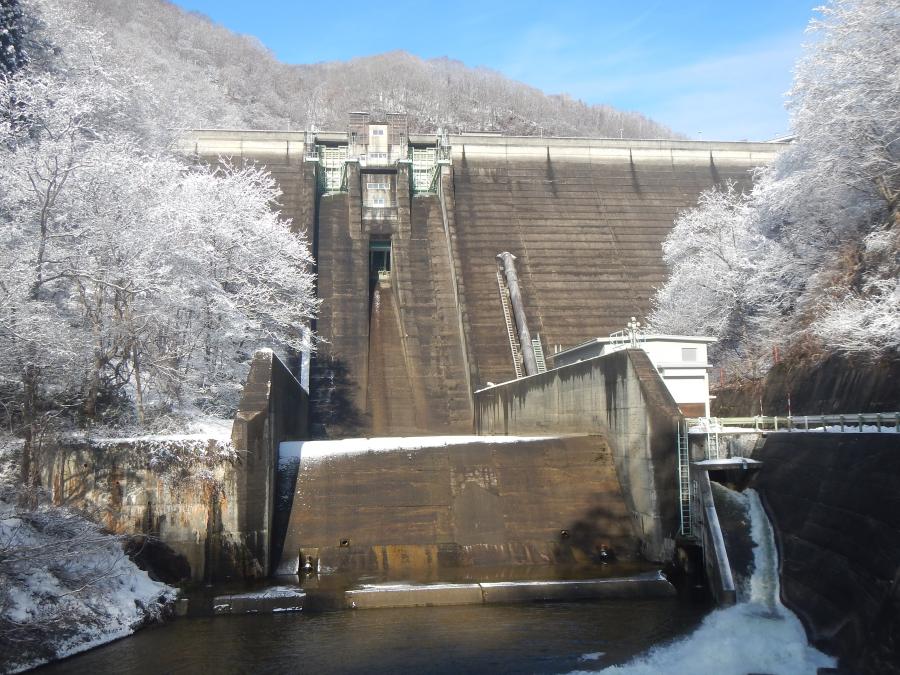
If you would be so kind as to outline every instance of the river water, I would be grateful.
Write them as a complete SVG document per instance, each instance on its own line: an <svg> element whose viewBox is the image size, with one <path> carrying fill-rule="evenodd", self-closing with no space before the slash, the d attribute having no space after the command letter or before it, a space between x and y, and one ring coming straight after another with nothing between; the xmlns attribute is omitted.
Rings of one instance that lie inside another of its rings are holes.
<svg viewBox="0 0 900 675"><path fill-rule="evenodd" d="M416 608L186 618L141 631L136 635L44 668L41 673L289 673L461 673L465 672L538 673L599 672L741 675L752 672L799 674L834 665L834 660L808 646L800 621L778 601L777 557L771 527L756 495L751 491L734 498L744 500L755 545L753 575L744 581L737 606L710 612L707 606L682 598L517 605Z"/></svg>
<svg viewBox="0 0 900 675"><path fill-rule="evenodd" d="M702 620L703 608L673 599L663 600L389 609L327 612L315 615L289 614L230 616L180 619L168 625L146 629L133 636L42 669L42 673L313 673L461 673L465 672L562 673L580 669L597 670L612 663L624 661L656 644L689 632Z"/></svg>

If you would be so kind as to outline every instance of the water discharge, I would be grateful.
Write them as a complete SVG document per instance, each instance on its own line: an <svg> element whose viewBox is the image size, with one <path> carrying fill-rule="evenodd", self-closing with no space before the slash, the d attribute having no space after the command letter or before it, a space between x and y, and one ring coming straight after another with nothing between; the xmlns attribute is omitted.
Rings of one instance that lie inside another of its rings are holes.
<svg viewBox="0 0 900 675"><path fill-rule="evenodd" d="M735 496L745 500L751 524L751 535L754 543L753 570L748 587L739 592L739 604L710 613L692 634L668 644L659 646L623 665L609 667L601 672L634 675L666 673L673 675L707 673L743 675L754 672L790 675L805 673L815 674L818 668L836 666L836 661L808 644L803 626L797 617L781 603L779 592L778 558L771 524L755 491L748 490Z"/></svg>

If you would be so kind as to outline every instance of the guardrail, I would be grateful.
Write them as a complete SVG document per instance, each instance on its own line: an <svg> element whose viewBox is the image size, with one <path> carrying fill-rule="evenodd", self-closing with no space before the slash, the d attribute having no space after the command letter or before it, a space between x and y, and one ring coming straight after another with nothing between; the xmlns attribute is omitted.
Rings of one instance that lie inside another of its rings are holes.
<svg viewBox="0 0 900 675"><path fill-rule="evenodd" d="M744 417L686 418L689 429L701 428L702 433L726 433L735 427L750 430L788 432L794 431L827 430L844 431L848 429L856 429L860 432L873 431L877 432L900 433L900 412L887 412L883 413L867 413L801 416L766 416Z"/></svg>

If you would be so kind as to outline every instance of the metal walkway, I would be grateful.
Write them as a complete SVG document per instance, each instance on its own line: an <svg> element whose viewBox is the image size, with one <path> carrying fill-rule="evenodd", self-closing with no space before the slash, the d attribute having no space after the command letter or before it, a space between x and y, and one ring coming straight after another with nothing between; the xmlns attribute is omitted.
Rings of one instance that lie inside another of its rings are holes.
<svg viewBox="0 0 900 675"><path fill-rule="evenodd" d="M766 416L744 417L690 418L685 419L692 433L709 433L709 429L716 429L716 435L727 434L753 433L766 431L781 432L829 431L843 432L847 431L900 433L900 412L883 412L881 413L861 413L803 416Z"/></svg>

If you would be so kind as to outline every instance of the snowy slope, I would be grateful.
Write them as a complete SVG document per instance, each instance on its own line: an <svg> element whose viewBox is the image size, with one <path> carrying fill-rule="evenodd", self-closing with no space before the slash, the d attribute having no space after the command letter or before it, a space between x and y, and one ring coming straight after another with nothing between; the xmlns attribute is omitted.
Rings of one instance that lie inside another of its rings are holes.
<svg viewBox="0 0 900 675"><path fill-rule="evenodd" d="M143 624L161 618L175 597L175 589L151 579L131 561L123 551L120 538L107 533L80 513L43 503L35 507L18 505L24 493L12 482L9 458L4 455L0 472L0 672L18 672L50 660L64 657L130 634ZM7 456L12 443L0 442L6 452L0 453Z"/></svg>

